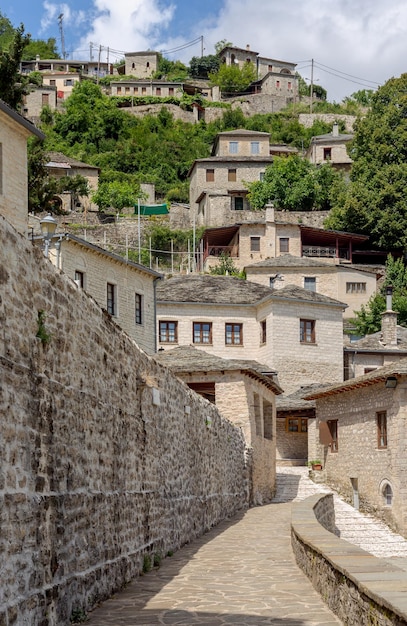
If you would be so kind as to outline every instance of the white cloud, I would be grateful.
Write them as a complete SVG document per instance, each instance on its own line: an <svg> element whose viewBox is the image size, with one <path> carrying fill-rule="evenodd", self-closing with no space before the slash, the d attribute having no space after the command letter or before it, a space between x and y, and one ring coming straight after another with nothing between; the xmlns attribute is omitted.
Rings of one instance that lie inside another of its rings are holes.
<svg viewBox="0 0 407 626"><path fill-rule="evenodd" d="M77 50L82 50L89 47L89 42L93 42L97 46L121 52L140 51L148 49L154 49L159 41L161 29L167 27L171 21L174 10L173 5L155 0L94 0L95 16L91 28L81 40L77 46ZM118 57L123 56L118 53Z"/></svg>
<svg viewBox="0 0 407 626"><path fill-rule="evenodd" d="M405 71L405 59L407 55L407 3L403 0L369 0L292 0L288 2L280 0L270 0L261 3L256 0L226 0L215 27L206 32L207 47L211 49L216 41L225 38L242 47L248 44L262 55L299 62L300 74L310 76L310 59L314 58L318 65L323 65L366 80L382 83L393 75L398 75ZM314 77L328 89L328 98L339 101L345 95L362 88L363 86L334 77L331 69L315 68Z"/></svg>

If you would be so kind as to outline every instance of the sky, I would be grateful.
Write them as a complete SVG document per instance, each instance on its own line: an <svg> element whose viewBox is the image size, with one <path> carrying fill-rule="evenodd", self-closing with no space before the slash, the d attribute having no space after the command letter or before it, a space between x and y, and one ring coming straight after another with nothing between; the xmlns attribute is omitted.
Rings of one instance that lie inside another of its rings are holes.
<svg viewBox="0 0 407 626"><path fill-rule="evenodd" d="M91 49L95 59L101 46L101 60L114 62L123 57L124 52L155 50L162 52L167 58L187 63L194 55L213 54L215 43L224 39L243 49L248 45L262 56L297 63L297 70L309 83L313 66L313 80L328 90L328 100L338 102L359 89L374 89L393 76L398 76L407 70L407 0L281 0L67 0L60 2L50 0L1 0L0 12L16 26L22 23L34 39L47 39L53 36L61 53L60 24L58 18L61 14L66 58L89 60Z"/></svg>

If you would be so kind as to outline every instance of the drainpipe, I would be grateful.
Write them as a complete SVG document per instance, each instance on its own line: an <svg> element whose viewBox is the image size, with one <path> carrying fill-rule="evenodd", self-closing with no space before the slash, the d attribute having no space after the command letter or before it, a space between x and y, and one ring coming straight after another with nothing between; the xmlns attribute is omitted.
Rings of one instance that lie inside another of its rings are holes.
<svg viewBox="0 0 407 626"><path fill-rule="evenodd" d="M154 294L153 303L153 308L154 330L154 353L157 353L157 316L156 312L157 308L156 301L156 283L160 280L162 280L162 277L158 277L154 279L153 284L153 290Z"/></svg>

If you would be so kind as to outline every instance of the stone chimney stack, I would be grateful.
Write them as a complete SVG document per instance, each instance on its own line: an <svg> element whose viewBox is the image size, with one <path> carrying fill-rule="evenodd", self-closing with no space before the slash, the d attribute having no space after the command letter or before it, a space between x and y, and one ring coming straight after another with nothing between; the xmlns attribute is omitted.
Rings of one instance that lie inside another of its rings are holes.
<svg viewBox="0 0 407 626"><path fill-rule="evenodd" d="M250 44L247 44L246 46L246 50L249 51L250 51Z"/></svg>
<svg viewBox="0 0 407 626"><path fill-rule="evenodd" d="M268 222L273 223L275 222L275 209L273 204L267 204L265 208L265 214L266 212L265 218L265 220L268 224Z"/></svg>
<svg viewBox="0 0 407 626"><path fill-rule="evenodd" d="M339 135L339 128L338 123L335 122L333 125L332 136L334 137L338 137Z"/></svg>
<svg viewBox="0 0 407 626"><path fill-rule="evenodd" d="M397 312L392 310L392 300L393 286L386 286L386 310L382 314L382 321L381 325L382 333L382 342L386 345L397 345Z"/></svg>

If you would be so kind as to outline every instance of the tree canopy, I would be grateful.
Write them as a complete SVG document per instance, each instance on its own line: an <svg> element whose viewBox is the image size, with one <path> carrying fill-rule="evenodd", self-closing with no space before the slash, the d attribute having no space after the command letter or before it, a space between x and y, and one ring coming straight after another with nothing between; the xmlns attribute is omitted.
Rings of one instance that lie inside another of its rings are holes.
<svg viewBox="0 0 407 626"><path fill-rule="evenodd" d="M327 223L327 227L368 234L372 244L385 249L405 249L407 245L407 198L406 194L407 180L407 73L397 78L393 78L388 81L371 96L372 106L364 117L357 120L355 127L355 134L349 150L353 161L350 184L341 204L336 204Z"/></svg>
<svg viewBox="0 0 407 626"><path fill-rule="evenodd" d="M402 258L395 259L389 254L386 263L386 270L385 279L379 292L373 295L366 306L362 306L360 310L355 312L355 317L352 321L358 334L365 335L380 331L382 314L386 309L386 297L385 295L386 287L390 285L393 287L393 310L397 311L398 315L398 324L407 327L407 269Z"/></svg>
<svg viewBox="0 0 407 626"><path fill-rule="evenodd" d="M253 63L249 62L245 62L241 69L237 64L231 65L226 65L225 63L221 63L217 72L209 73L209 79L213 85L218 85L224 95L231 95L243 92L252 82L256 80L256 71Z"/></svg>
<svg viewBox="0 0 407 626"><path fill-rule="evenodd" d="M278 209L299 211L328 210L331 206L333 193L338 191L344 183L341 175L336 172L329 163L316 167L306 160L297 155L285 157L275 157L272 164L266 168L264 180L255 182L248 185L250 202L254 209L262 209L268 202L272 202Z"/></svg>
<svg viewBox="0 0 407 626"><path fill-rule="evenodd" d="M23 52L25 47L29 44L30 36L25 34L22 23L14 32L12 39L8 41L8 45L0 50L0 98L6 102L12 109L17 109L21 103L24 91L24 84L19 78L19 70Z"/></svg>

